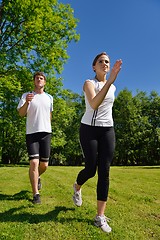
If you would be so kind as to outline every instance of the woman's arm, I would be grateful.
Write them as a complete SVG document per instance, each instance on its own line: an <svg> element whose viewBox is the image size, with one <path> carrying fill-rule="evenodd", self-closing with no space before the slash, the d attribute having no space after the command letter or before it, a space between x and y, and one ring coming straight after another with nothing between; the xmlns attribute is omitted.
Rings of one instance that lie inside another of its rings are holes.
<svg viewBox="0 0 160 240"><path fill-rule="evenodd" d="M115 80L121 68L122 62L122 60L117 60L113 67L111 71L111 73L108 79L103 87L100 92L96 95L96 93L94 89L94 87L92 83L88 81L85 82L84 86L84 90L86 94L88 101L91 107L95 110L98 108L104 99L111 85Z"/></svg>

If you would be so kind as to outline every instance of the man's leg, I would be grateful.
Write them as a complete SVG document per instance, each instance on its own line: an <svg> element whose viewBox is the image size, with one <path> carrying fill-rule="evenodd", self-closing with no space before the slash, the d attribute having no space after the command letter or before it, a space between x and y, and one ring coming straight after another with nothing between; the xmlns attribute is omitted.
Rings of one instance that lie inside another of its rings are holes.
<svg viewBox="0 0 160 240"><path fill-rule="evenodd" d="M40 161L38 170L39 174L39 176L45 172L47 170L48 166L48 162L49 161L45 162Z"/></svg>
<svg viewBox="0 0 160 240"><path fill-rule="evenodd" d="M51 138L51 134L49 133L41 133L40 146L39 153L40 151L40 159L38 171L39 172L38 181L38 189L40 190L42 187L40 176L47 170L49 162L50 152Z"/></svg>
<svg viewBox="0 0 160 240"><path fill-rule="evenodd" d="M47 169L48 165L48 162L40 162L38 172L39 172L38 177L38 190L41 190L42 186L41 180L40 177Z"/></svg>
<svg viewBox="0 0 160 240"><path fill-rule="evenodd" d="M35 133L31 134L27 134L26 137L26 141L27 149L29 157L30 162L29 173L29 177L32 189L33 195L33 203L40 203L40 198L38 188L38 178L39 174L38 170L39 166L39 146L38 137L38 133Z"/></svg>
<svg viewBox="0 0 160 240"><path fill-rule="evenodd" d="M40 147L39 151L40 153L40 157L39 172L39 176L43 174L46 170L48 166L50 154L51 137L51 134L49 133L41 133Z"/></svg>
<svg viewBox="0 0 160 240"><path fill-rule="evenodd" d="M33 195L34 196L36 195L34 194L39 194L38 187L38 182L39 170L38 172L39 166L39 159L33 159L31 160L30 161L29 176L32 189Z"/></svg>

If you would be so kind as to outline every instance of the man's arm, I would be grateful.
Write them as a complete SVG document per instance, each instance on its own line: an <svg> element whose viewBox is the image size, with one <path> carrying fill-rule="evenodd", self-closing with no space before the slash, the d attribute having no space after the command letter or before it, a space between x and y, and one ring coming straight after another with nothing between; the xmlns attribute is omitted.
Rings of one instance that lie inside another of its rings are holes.
<svg viewBox="0 0 160 240"><path fill-rule="evenodd" d="M23 106L18 109L19 115L22 117L26 116L27 112L27 109L29 104L32 100L34 98L34 94L32 93L30 93L26 95L26 101Z"/></svg>
<svg viewBox="0 0 160 240"><path fill-rule="evenodd" d="M50 120L52 120L52 112L50 112Z"/></svg>
<svg viewBox="0 0 160 240"><path fill-rule="evenodd" d="M27 112L27 109L29 104L30 103L26 102L25 103L22 107L18 109L19 115L22 117L26 116Z"/></svg>

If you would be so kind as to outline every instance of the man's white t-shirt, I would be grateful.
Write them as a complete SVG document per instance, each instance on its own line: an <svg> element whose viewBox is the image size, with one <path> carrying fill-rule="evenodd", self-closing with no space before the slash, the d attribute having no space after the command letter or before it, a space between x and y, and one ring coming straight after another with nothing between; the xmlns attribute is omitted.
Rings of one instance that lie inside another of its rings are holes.
<svg viewBox="0 0 160 240"><path fill-rule="evenodd" d="M85 96L86 110L82 118L81 123L83 123L92 126L113 127L112 126L114 125L113 121L112 112L113 103L115 98L114 94L116 89L116 87L112 84L109 89L103 101L100 105L97 110L95 110L91 107L89 103L86 95L84 91L84 94ZM100 91L104 85L104 83L103 82L99 82L97 79L89 80L85 80L91 82L94 86L94 87L96 94Z"/></svg>
<svg viewBox="0 0 160 240"><path fill-rule="evenodd" d="M32 92L34 95L34 96L33 100L29 103L27 111L26 128L26 134L30 134L38 132L46 132L50 133L52 132L51 127L51 123L50 114L53 110L53 97L49 94L45 92L41 93L43 94L38 94L34 92ZM26 101L26 95L31 92L29 92L23 94L18 105L17 109L19 109L23 106Z"/></svg>

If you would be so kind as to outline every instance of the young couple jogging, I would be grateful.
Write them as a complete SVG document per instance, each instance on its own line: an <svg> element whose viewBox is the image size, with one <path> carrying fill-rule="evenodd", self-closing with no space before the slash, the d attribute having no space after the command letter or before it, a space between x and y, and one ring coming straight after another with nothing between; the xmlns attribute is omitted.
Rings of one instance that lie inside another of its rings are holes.
<svg viewBox="0 0 160 240"><path fill-rule="evenodd" d="M94 221L94 225L101 228L105 232L111 232L111 228L108 224L105 212L109 188L109 177L110 167L113 157L115 146L115 138L114 125L112 115L112 109L114 101L114 96L116 88L113 84L121 68L122 60L117 60L110 71L110 57L104 52L102 52L95 57L92 64L93 71L95 72L95 77L85 81L83 88L85 98L86 110L81 120L80 129L80 143L82 148L85 161L85 165L84 169L80 171L73 186L74 193L73 196L73 201L76 206L80 207L82 204L82 194L81 189L84 183L89 179L95 176L96 171L98 175L97 188L97 212ZM38 71L34 76L34 91L23 94L18 106L18 109L20 116L27 116L26 131L26 143L30 162L29 175L33 193L33 203L41 203L39 192L41 187L40 176L47 170L50 153L51 129L51 116L53 109L53 100L52 96L46 93L44 89L46 82L46 78L44 74ZM107 73L111 73L110 74L107 80Z"/></svg>

